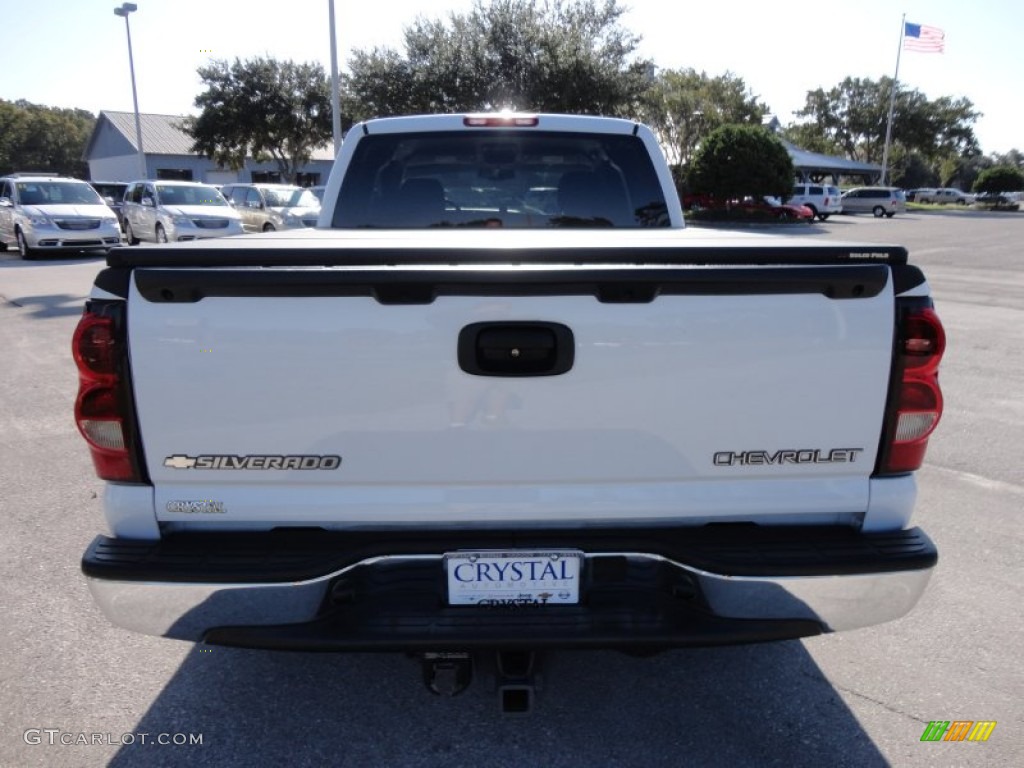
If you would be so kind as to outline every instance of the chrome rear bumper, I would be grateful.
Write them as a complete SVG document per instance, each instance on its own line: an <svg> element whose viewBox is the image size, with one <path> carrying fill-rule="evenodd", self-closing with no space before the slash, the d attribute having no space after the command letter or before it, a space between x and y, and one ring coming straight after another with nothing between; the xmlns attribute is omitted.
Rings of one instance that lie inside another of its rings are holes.
<svg viewBox="0 0 1024 768"><path fill-rule="evenodd" d="M855 534L860 539L873 539L870 556L835 542L795 551L786 541L740 543L747 531L723 550L719 537L695 550L690 563L656 552L579 547L585 554L584 572L601 576L585 591L580 606L546 606L530 613L485 612L472 607L449 607L444 604L444 551L469 548L461 538L442 544L440 551L369 555L314 575L300 576L317 563L297 555L285 570L250 560L217 568L195 554L192 569L172 552L160 553L160 543L96 539L82 562L89 588L104 614L117 626L150 635L260 647L336 650L413 648L423 644L439 647L522 645L531 638L539 645L594 647L643 644L662 646L702 645L796 637L873 625L901 617L914 607L924 590L936 560L934 545L917 529L890 534ZM266 581L252 578L260 570L268 574ZM278 551L274 563L288 562ZM245 578L232 582L232 570ZM515 548L531 548L517 539Z"/></svg>

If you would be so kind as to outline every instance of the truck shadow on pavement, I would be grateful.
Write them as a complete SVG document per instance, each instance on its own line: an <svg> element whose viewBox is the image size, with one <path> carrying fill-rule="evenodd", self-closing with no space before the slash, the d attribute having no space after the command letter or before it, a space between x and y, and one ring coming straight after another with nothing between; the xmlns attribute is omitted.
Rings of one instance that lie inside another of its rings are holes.
<svg viewBox="0 0 1024 768"><path fill-rule="evenodd" d="M9 247L6 251L0 251L0 268L11 269L37 268L50 266L55 267L72 265L93 262L99 263L108 257L105 253L98 254L94 251L88 251L64 253L59 256L48 255L43 258L27 260L22 259L16 250Z"/></svg>
<svg viewBox="0 0 1024 768"><path fill-rule="evenodd" d="M648 659L601 651L548 652L544 657L544 673L533 711L526 716L501 713L493 680L479 674L468 691L451 699L434 696L422 685L419 662L399 654L321 654L256 651L197 645L136 726L135 732L153 734L202 734L201 746L134 744L122 747L109 764L118 768L155 765L251 766L258 765L319 766L609 766L872 766L888 764L806 650L801 640L758 645L672 651Z"/></svg>
<svg viewBox="0 0 1024 768"><path fill-rule="evenodd" d="M52 294L50 295L4 297L5 303L12 307L28 309L28 315L33 318L40 319L46 319L62 317L78 316L82 314L84 305L87 300L87 296L75 296L68 294Z"/></svg>

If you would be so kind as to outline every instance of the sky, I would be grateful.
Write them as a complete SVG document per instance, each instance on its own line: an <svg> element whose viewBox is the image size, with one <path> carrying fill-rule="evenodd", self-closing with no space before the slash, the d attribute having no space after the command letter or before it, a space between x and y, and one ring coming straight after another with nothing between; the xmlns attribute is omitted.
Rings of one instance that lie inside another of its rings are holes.
<svg viewBox="0 0 1024 768"><path fill-rule="evenodd" d="M1024 2L1017 0L863 0L795 2L780 0L619 0L628 9L620 23L642 39L635 54L650 59L661 69L693 68L713 76L729 73L743 79L748 88L785 126L804 105L808 91L836 86L847 76L875 79L895 75L903 13L908 22L941 28L946 34L944 54L901 52L898 82L931 98L968 98L983 115L973 126L984 154L1004 153L1014 148L1024 151ZM138 10L129 16L140 112L176 115L195 114L194 99L203 89L195 70L211 60L266 56L297 61L318 61L330 72L329 0L137 0ZM0 70L0 99L89 110L133 110L125 22L112 13L121 0L0 0L5 65ZM472 0L334 0L339 68L343 72L352 50L387 46L403 52L403 30L420 15L439 20L471 9Z"/></svg>

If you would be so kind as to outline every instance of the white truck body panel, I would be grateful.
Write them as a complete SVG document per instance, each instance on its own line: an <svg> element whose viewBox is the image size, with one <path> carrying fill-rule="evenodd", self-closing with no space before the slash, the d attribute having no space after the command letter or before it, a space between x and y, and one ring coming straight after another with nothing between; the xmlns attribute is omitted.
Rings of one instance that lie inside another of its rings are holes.
<svg viewBox="0 0 1024 768"><path fill-rule="evenodd" d="M750 519L792 515L847 515L864 512L886 396L891 340L891 288L874 297L841 302L816 295L661 296L649 304L608 305L586 296L481 297L444 295L428 305L387 306L369 297L208 297L197 303L150 303L133 289L130 334L138 413L160 521L195 521L196 513L166 511L170 500L215 498L225 511L201 517L217 524L281 520L309 523L367 524L628 519ZM542 320L563 323L575 332L576 358L572 370L560 376L493 379L460 371L454 352L460 329L474 321ZM312 455L342 456L341 466L334 471L189 469L163 465L173 455ZM716 464L716 453L767 452L765 463ZM784 449L819 453L805 463L766 463Z"/></svg>

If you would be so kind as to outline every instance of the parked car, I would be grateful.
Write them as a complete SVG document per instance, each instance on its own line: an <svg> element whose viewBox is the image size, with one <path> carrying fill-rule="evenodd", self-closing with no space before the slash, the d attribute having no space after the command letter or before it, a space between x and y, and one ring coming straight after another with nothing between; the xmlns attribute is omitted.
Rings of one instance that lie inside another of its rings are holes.
<svg viewBox="0 0 1024 768"><path fill-rule="evenodd" d="M318 185L309 188L309 191L316 197L318 201L322 204L324 197L326 186L324 185Z"/></svg>
<svg viewBox="0 0 1024 768"><path fill-rule="evenodd" d="M118 219L119 226L123 229L123 199L128 186L128 182L91 181L90 184L103 199L106 204L113 210Z"/></svg>
<svg viewBox="0 0 1024 768"><path fill-rule="evenodd" d="M17 247L23 260L47 253L87 250L106 250L121 243L121 230L115 213L88 183L74 178L37 174L14 174L0 179L0 251L10 246Z"/></svg>
<svg viewBox="0 0 1024 768"><path fill-rule="evenodd" d="M936 190L932 188L914 188L916 189L905 190L906 202L918 202L919 196L923 194L927 197L929 194L933 194Z"/></svg>
<svg viewBox="0 0 1024 768"><path fill-rule="evenodd" d="M832 185L815 183L796 183L793 188L791 195L787 198L786 203L805 206L811 210L813 216L822 221L827 220L830 215L842 213L841 192L838 187Z"/></svg>
<svg viewBox="0 0 1024 768"><path fill-rule="evenodd" d="M673 648L795 639L897 619L918 603L938 562L935 544L911 522L920 468L943 405L938 373L947 338L920 268L900 245L793 242L761 233L686 234L670 169L653 130L633 120L581 115L478 113L381 118L352 126L331 170L329 187L315 238L252 235L195 249L124 249L114 273L100 272L72 339L80 392L72 411L100 479L107 524L82 556L83 579L99 608L119 627L203 645L345 652L400 652L422 662L422 679L435 694L457 695L483 666L507 714L529 713L546 649L616 649L644 656ZM520 202L526 189L556 187L556 215L538 215ZM480 205L468 210L450 203L473 194ZM85 605L61 619L84 624Z"/></svg>
<svg viewBox="0 0 1024 768"><path fill-rule="evenodd" d="M721 207L711 195L704 193L688 193L683 195L681 201L684 211L692 211L712 208Z"/></svg>
<svg viewBox="0 0 1024 768"><path fill-rule="evenodd" d="M243 228L249 232L260 232L307 227L315 227L320 211L320 200L308 189L293 185L262 183L225 185L220 192L235 208L241 216Z"/></svg>
<svg viewBox="0 0 1024 768"><path fill-rule="evenodd" d="M747 196L741 199L719 200L707 194L684 195L682 202L685 210L694 211L704 210L740 212L750 219L766 219L813 222L814 216L810 208L799 204L783 203L779 198L768 196Z"/></svg>
<svg viewBox="0 0 1024 768"><path fill-rule="evenodd" d="M920 203L945 204L958 204L963 205L973 203L975 199L975 195L955 188L939 188L937 189L923 189L918 191L914 201Z"/></svg>
<svg viewBox="0 0 1024 768"><path fill-rule="evenodd" d="M125 195L123 209L126 239L129 245L136 245L142 240L157 242L186 241L240 234L244 231L240 215L213 186L196 182L161 180L132 181Z"/></svg>
<svg viewBox="0 0 1024 768"><path fill-rule="evenodd" d="M814 219L814 214L810 208L801 204L783 203L778 197L768 196L746 197L731 206L734 210L738 208L753 218L766 218L789 221L812 223Z"/></svg>
<svg viewBox="0 0 1024 768"><path fill-rule="evenodd" d="M974 206L988 210L1008 210L1015 211L1020 209L1020 203L1005 193L986 192L975 196Z"/></svg>
<svg viewBox="0 0 1024 768"><path fill-rule="evenodd" d="M902 189L891 187L857 187L849 190L842 195L841 202L844 213L871 213L876 217L886 216L890 218L897 212L906 212L906 197Z"/></svg>

